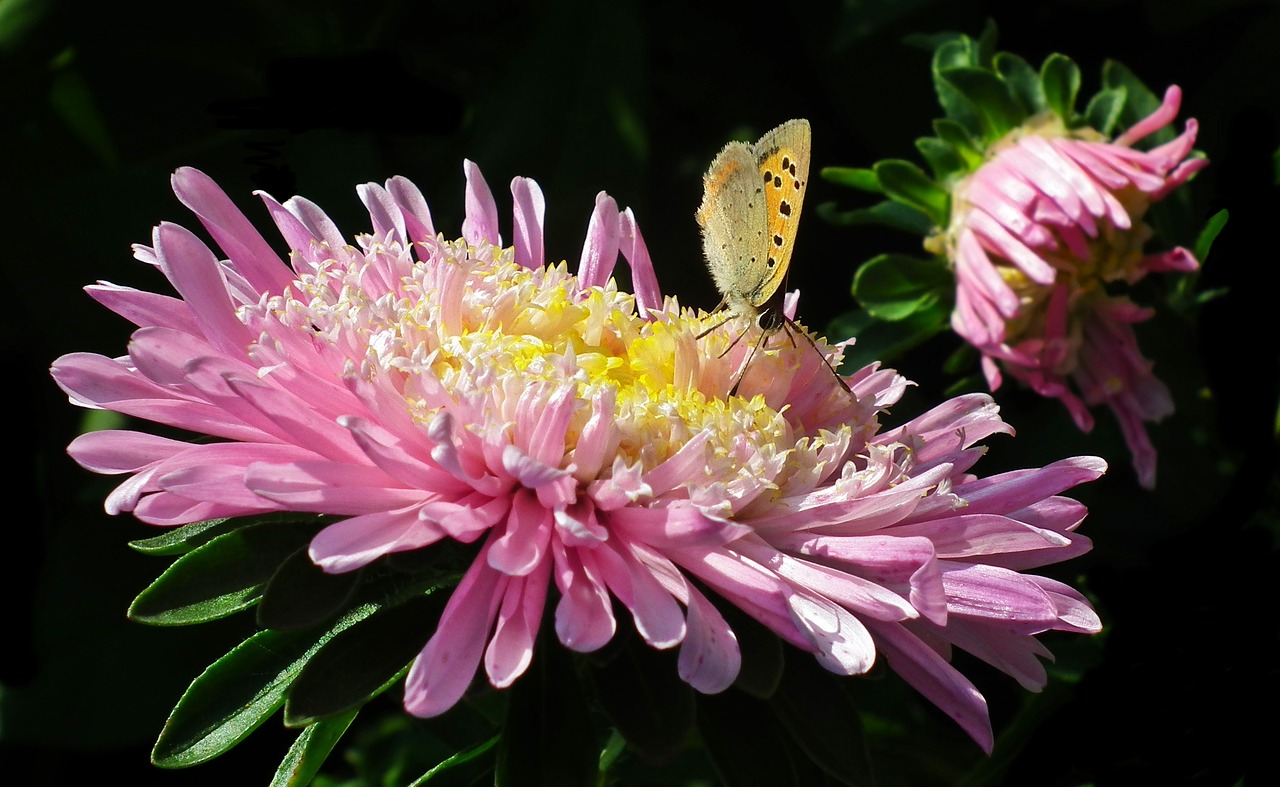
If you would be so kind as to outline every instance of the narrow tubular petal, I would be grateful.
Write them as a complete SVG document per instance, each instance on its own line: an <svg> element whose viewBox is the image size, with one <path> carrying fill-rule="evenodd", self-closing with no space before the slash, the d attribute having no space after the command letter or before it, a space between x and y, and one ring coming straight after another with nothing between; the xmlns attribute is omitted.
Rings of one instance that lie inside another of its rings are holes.
<svg viewBox="0 0 1280 787"><path fill-rule="evenodd" d="M489 645L485 653L485 666L492 685L500 689L508 687L525 672L532 661L535 643L545 603L552 561L548 560L540 563L536 571L527 577L514 578L509 581Z"/></svg>
<svg viewBox="0 0 1280 787"><path fill-rule="evenodd" d="M695 589L690 588L687 621L687 633L681 645L678 662L678 673L682 680L704 694L716 694L730 687L741 669L741 653L736 636L714 605Z"/></svg>
<svg viewBox="0 0 1280 787"><path fill-rule="evenodd" d="M405 222L407 241L420 242L436 236L436 231L432 222L431 214L427 203L417 186L403 176L394 176L386 182L386 190L395 200L400 209Z"/></svg>
<svg viewBox="0 0 1280 787"><path fill-rule="evenodd" d="M530 574L544 559L552 531L553 523L552 512L542 507L535 495L528 490L520 490L515 495L508 515L506 530L493 543L488 552L489 565L494 569L508 575L521 577Z"/></svg>
<svg viewBox="0 0 1280 787"><path fill-rule="evenodd" d="M619 225L621 251L629 263L633 288L638 308L642 317L661 311L663 302L653 263L631 208L627 208L620 214Z"/></svg>
<svg viewBox="0 0 1280 787"><path fill-rule="evenodd" d="M293 271L284 263L251 223L217 184L204 173L191 167L182 167L175 171L171 178L172 187L179 200L196 215L222 250L226 252L240 274L259 292L280 293L290 286L294 278Z"/></svg>
<svg viewBox="0 0 1280 787"><path fill-rule="evenodd" d="M341 573L356 570L387 554L421 548L436 542L447 535L443 530L419 517L417 505L390 511L379 511L342 520L321 530L311 541L308 552L310 559L328 573Z"/></svg>
<svg viewBox="0 0 1280 787"><path fill-rule="evenodd" d="M603 191L596 196L595 207L588 228L579 266L578 279L585 286L603 286L608 280L614 268L620 248L620 221L616 202Z"/></svg>
<svg viewBox="0 0 1280 787"><path fill-rule="evenodd" d="M473 245L485 244L500 246L500 240L498 213L494 197L477 165L467 159L464 163L464 172L466 179L465 218L462 225L463 238Z"/></svg>
<svg viewBox="0 0 1280 787"><path fill-rule="evenodd" d="M406 678L404 704L407 711L416 716L426 718L440 715L455 705L465 692L475 674L510 578L490 568L483 549L451 594L434 634L414 662Z"/></svg>
<svg viewBox="0 0 1280 787"><path fill-rule="evenodd" d="M101 430L79 435L68 446L68 454L83 467L94 472L110 474L132 473L169 458L178 453L191 447L188 443L139 432L120 430Z"/></svg>
<svg viewBox="0 0 1280 787"><path fill-rule="evenodd" d="M516 264L529 269L541 267L546 260L543 239L543 225L546 207L544 195L537 183L529 178L517 177L510 183L514 206L513 244Z"/></svg>
<svg viewBox="0 0 1280 787"><path fill-rule="evenodd" d="M189 334L196 335L202 332L189 306L179 298L114 285L107 282L86 286L85 291L95 300L139 327L163 327Z"/></svg>
<svg viewBox="0 0 1280 787"><path fill-rule="evenodd" d="M244 349L252 339L245 327L235 316L235 306L228 293L227 282L218 261L205 245L189 231L177 225L164 223L155 229L154 241L161 269L192 310L205 337L214 345L232 357L243 356Z"/></svg>

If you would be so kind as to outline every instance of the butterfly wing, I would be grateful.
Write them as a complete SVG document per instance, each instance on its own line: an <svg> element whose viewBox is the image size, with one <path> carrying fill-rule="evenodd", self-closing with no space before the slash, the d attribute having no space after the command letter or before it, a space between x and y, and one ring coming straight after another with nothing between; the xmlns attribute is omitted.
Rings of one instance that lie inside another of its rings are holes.
<svg viewBox="0 0 1280 787"><path fill-rule="evenodd" d="M715 284L722 296L724 304L737 313L754 311L752 297L768 275L768 209L763 180L759 172L754 147L741 142L732 142L719 153L704 177L704 198L696 216L702 229L704 253Z"/></svg>
<svg viewBox="0 0 1280 787"><path fill-rule="evenodd" d="M755 287L744 294L753 306L758 307L766 303L782 284L790 263L809 174L811 143L811 133L808 120L794 118L764 135L752 148L759 184L763 186L765 209L765 258L761 277Z"/></svg>

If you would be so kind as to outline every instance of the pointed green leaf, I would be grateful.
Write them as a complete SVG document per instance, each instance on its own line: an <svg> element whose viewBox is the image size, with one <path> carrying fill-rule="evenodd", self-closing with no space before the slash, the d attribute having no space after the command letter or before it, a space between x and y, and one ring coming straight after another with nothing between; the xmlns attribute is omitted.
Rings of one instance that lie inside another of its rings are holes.
<svg viewBox="0 0 1280 787"><path fill-rule="evenodd" d="M629 746L647 760L660 762L672 756L683 747L692 731L694 722L694 702L693 689L679 678L673 654L668 651L657 651L640 641L633 641L618 656L605 664L597 664L592 673L596 697L607 716L628 741Z"/></svg>
<svg viewBox="0 0 1280 787"><path fill-rule="evenodd" d="M556 642L542 636L537 656L526 673L511 687L508 708L497 756L494 784L503 787L554 785L593 787L597 783L601 750L592 720L592 712L574 666L572 654Z"/></svg>
<svg viewBox="0 0 1280 787"><path fill-rule="evenodd" d="M819 175L825 180L835 184L873 193L883 194L883 189L874 170L862 168L834 167L823 167Z"/></svg>
<svg viewBox="0 0 1280 787"><path fill-rule="evenodd" d="M988 18L984 23L983 29L973 44L976 66L991 69L995 57L998 37L998 29L994 19Z"/></svg>
<svg viewBox="0 0 1280 787"><path fill-rule="evenodd" d="M1068 124L1073 120L1075 103L1081 81L1081 75L1078 66L1068 57L1056 53L1049 56L1042 65L1040 77L1046 101L1049 107Z"/></svg>
<svg viewBox="0 0 1280 787"><path fill-rule="evenodd" d="M1213 215L1202 230L1197 239L1194 249L1194 254L1202 267L1209 255L1214 242L1228 221L1229 215L1227 209L1222 209Z"/></svg>
<svg viewBox="0 0 1280 787"><path fill-rule="evenodd" d="M338 613L353 593L360 580L359 570L330 575L311 561L307 549L302 548L282 562L267 584L256 612L258 627L285 630L304 628L324 622Z"/></svg>
<svg viewBox="0 0 1280 787"><path fill-rule="evenodd" d="M934 180L940 183L945 183L953 174L966 172L968 168L966 159L953 147L948 143L936 137L922 137L915 140L915 145L930 166Z"/></svg>
<svg viewBox="0 0 1280 787"><path fill-rule="evenodd" d="M244 518L234 519L220 518L190 524L171 529L158 536L129 542L130 547L145 554L158 555L175 555L184 554L218 536L247 525L252 521Z"/></svg>
<svg viewBox="0 0 1280 787"><path fill-rule="evenodd" d="M267 582L283 560L311 538L320 526L313 523L272 523L243 527L217 537L180 557L132 602L128 614L131 619L154 625L187 625L221 618L248 607L258 600Z"/></svg>
<svg viewBox="0 0 1280 787"><path fill-rule="evenodd" d="M314 633L263 631L253 635L209 666L188 688L171 713L152 752L152 761L161 768L183 768L212 759L239 743L283 704L285 692L311 657L333 636L372 613L376 607L367 605L348 612L332 627L318 636Z"/></svg>
<svg viewBox="0 0 1280 787"><path fill-rule="evenodd" d="M1128 91L1122 87L1101 90L1093 96L1085 110L1085 116L1087 125L1102 134L1109 137L1113 136L1125 105Z"/></svg>
<svg viewBox="0 0 1280 787"><path fill-rule="evenodd" d="M418 787L429 784L434 777L443 775L455 768L475 762L495 749L501 740L500 736L496 736L466 749L444 760L410 784L409 787Z"/></svg>
<svg viewBox="0 0 1280 787"><path fill-rule="evenodd" d="M823 669L811 659L791 659L779 689L768 702L782 725L813 762L842 783L849 785L871 785L874 780L860 715L841 685L841 679Z"/></svg>
<svg viewBox="0 0 1280 787"><path fill-rule="evenodd" d="M936 259L922 259L905 255L887 254L873 258L859 267L853 281L853 293L858 302L873 316L880 320L896 321L904 319L948 299L955 286L954 276L944 262Z"/></svg>
<svg viewBox="0 0 1280 787"><path fill-rule="evenodd" d="M922 236L929 234L935 226L928 216L919 211L897 202L886 200L871 207L842 211L838 210L836 204L829 202L818 205L816 209L817 214L827 221L838 226L852 226L876 224Z"/></svg>
<svg viewBox="0 0 1280 787"><path fill-rule="evenodd" d="M999 139L1022 123L1026 115L1010 91L1009 86L992 72L977 68L951 68L940 72L939 76L958 90L977 108L984 133L984 137L989 140Z"/></svg>
<svg viewBox="0 0 1280 787"><path fill-rule="evenodd" d="M1012 53L1002 52L995 56L994 65L996 71L1009 88L1011 93L1025 116L1035 115L1047 111L1049 107L1044 92L1039 73L1022 58Z"/></svg>
<svg viewBox="0 0 1280 787"><path fill-rule="evenodd" d="M336 716L318 721L304 728L296 738L276 772L269 787L305 787L310 784L336 744L359 712L358 708Z"/></svg>
<svg viewBox="0 0 1280 787"><path fill-rule="evenodd" d="M910 162L898 160L884 160L875 164L875 171L888 196L894 200L917 210L927 215L934 225L943 226L948 222L950 195L916 166Z"/></svg>
<svg viewBox="0 0 1280 787"><path fill-rule="evenodd" d="M365 703L397 682L434 632L448 594L444 592L421 592L394 606L388 606L328 641L308 663L290 689L285 706L285 725L291 727L303 726L324 717L341 713Z"/></svg>

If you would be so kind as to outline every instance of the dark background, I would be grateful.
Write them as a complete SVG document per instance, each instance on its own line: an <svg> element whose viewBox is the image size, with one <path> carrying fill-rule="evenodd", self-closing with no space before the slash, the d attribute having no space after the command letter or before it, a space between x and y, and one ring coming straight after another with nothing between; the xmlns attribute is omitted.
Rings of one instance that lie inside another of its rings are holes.
<svg viewBox="0 0 1280 787"><path fill-rule="evenodd" d="M437 228L456 235L462 216L463 157L481 165L509 226L509 180L517 174L535 178L547 193L548 256L576 263L595 194L602 188L637 215L664 289L689 306L715 306L693 214L701 196L701 173L727 138L756 136L789 117L807 117L812 123L814 166L866 166L883 157L917 158L912 143L939 113L929 79L929 52L905 43L910 34L955 31L976 35L993 18L1001 47L1037 64L1057 51L1079 62L1090 95L1107 57L1122 60L1159 94L1171 82L1185 89L1182 114L1200 120L1199 147L1213 163L1190 184L1196 223L1173 240L1189 244L1207 216L1225 207L1232 215L1200 279L1202 288L1227 290L1195 313L1162 317L1141 327L1140 338L1177 399L1179 413L1151 431L1161 452L1159 487L1140 491L1109 414L1088 437L1076 432L1055 404L1009 387L998 398L1020 437L995 439L978 472L1039 464L1079 453L1101 454L1113 467L1107 478L1076 491L1092 510L1084 526L1097 548L1062 574L1093 597L1108 629L1082 681L1050 687L1060 699L1033 739L997 758L990 784L1232 783L1248 774L1264 784L1277 735L1277 534L1280 494L1276 473L1277 333L1274 320L1280 96L1280 3L1259 1L811 2L758 10L745 4L552 0L520 4L249 0L191 7L169 2L7 1L0 6L0 214L10 295L4 304L12 478L2 587L8 604L0 663L0 768L34 765L54 785L111 776L132 784L265 783L289 740L274 719L230 755L187 772L161 772L146 762L150 746L185 684L248 630L236 619L183 630L148 629L123 618L129 602L163 566L125 546L152 531L130 519L105 517L100 504L114 482L78 469L63 450L85 423L46 374L53 358L70 351L122 354L131 326L92 302L79 288L98 279L150 289L165 285L129 253L161 219L198 226L167 189L169 173L186 164L210 173L261 228L268 223L251 190L307 195L351 235L369 226L354 185L400 174L413 178L429 200ZM801 289L804 321L819 326L854 306L848 288L856 264L882 251L917 251L918 240L878 229L831 227L810 207L792 264L790 286ZM903 408L939 401L948 382L937 369L957 340L944 335L893 365L918 382ZM978 672L999 733L1022 699L1011 678ZM866 204L865 197L814 179L806 203ZM951 741L957 768L983 760L976 748Z"/></svg>

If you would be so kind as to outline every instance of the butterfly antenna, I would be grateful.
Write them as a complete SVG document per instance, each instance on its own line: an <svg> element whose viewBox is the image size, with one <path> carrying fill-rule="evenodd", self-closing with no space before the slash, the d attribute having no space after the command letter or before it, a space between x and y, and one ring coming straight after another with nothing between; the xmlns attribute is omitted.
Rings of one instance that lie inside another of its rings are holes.
<svg viewBox="0 0 1280 787"><path fill-rule="evenodd" d="M761 331L759 337L736 374L736 379L728 393L729 397L736 396L745 375L747 368L769 332L765 331ZM735 341L735 345L747 331L743 331Z"/></svg>
<svg viewBox="0 0 1280 787"><path fill-rule="evenodd" d="M810 335L792 320L784 315L781 316L789 330L787 331L789 336L793 333L799 333L805 339L832 374L845 390L851 394L853 394L847 383L831 364L819 348ZM795 347L794 337L791 342Z"/></svg>

